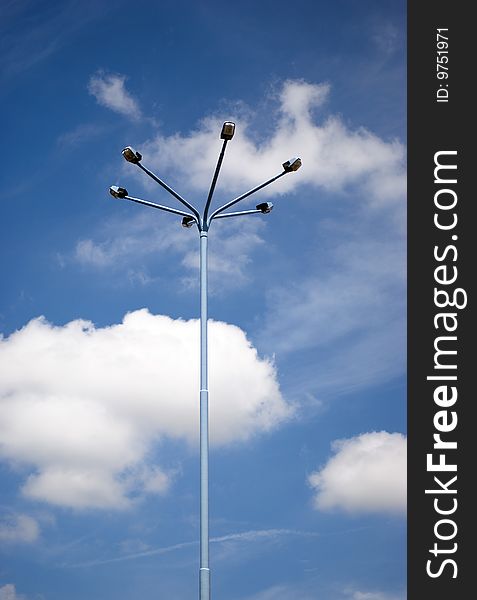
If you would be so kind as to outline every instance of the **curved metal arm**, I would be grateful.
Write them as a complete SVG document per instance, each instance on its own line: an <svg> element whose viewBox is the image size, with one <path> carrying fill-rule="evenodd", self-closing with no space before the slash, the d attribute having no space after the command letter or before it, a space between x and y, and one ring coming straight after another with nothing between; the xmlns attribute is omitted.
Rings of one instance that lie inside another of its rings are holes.
<svg viewBox="0 0 477 600"><path fill-rule="evenodd" d="M153 203L148 201L143 200L139 198L129 196L125 196L124 199L132 201L136 203L145 205L154 208L158 209L178 215L192 217L196 223L197 221L197 217L187 212L183 211L170 207Z"/></svg>
<svg viewBox="0 0 477 600"><path fill-rule="evenodd" d="M217 215L225 210L235 204L256 192L268 185L272 183L287 173L287 171L283 171L283 172L252 189L231 201L227 203L213 212L209 219L207 224L209 225L212 219L216 218Z"/></svg>
<svg viewBox="0 0 477 600"><path fill-rule="evenodd" d="M203 222L207 224L208 213L212 198L216 185L219 173L221 167L225 152L226 147L228 140L225 138L222 148L221 152L219 156L214 175L212 180L211 185L205 206L204 211Z"/></svg>
<svg viewBox="0 0 477 600"><path fill-rule="evenodd" d="M245 215L262 213L263 215L263 211L255 209L251 210L248 210L235 212L227 213L223 213L211 218L218 218L216 219L231 217L240 216Z"/></svg>
<svg viewBox="0 0 477 600"><path fill-rule="evenodd" d="M148 175L155 181L165 189L178 200L188 208L190 209L197 220L200 224L200 216L198 211L187 201L183 198L169 186L151 171L145 167L144 167L140 162L136 164ZM189 214L187 213L177 213L180 214Z"/></svg>

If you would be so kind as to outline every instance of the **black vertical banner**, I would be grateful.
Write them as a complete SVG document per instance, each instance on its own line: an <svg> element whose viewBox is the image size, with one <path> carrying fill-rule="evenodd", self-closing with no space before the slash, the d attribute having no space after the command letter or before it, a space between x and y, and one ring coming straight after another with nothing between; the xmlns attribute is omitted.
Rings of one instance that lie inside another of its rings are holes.
<svg viewBox="0 0 477 600"><path fill-rule="evenodd" d="M477 252L472 241L477 239L476 194L471 189L471 180L477 173L474 145L475 117L469 106L473 99L475 40L470 12L471 3L442 1L426 2L417 0L408 4L408 377L408 468L409 482L408 505L408 600L458 600L473 596L474 578L470 565L473 552L469 518L476 507L470 485L474 469L469 467L476 452L477 436L468 434L472 424L471 409L476 400L471 384L472 374L477 372L477 356L473 349L473 333L470 322L475 297L473 293Z"/></svg>

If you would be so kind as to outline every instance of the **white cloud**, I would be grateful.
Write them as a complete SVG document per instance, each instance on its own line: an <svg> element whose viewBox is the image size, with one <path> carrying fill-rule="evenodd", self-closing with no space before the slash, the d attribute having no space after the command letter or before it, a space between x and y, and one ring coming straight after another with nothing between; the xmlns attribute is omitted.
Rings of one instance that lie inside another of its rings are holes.
<svg viewBox="0 0 477 600"><path fill-rule="evenodd" d="M24 514L10 514L0 518L0 539L2 542L25 543L31 543L37 540L39 536L40 530L39 526L36 520L29 516Z"/></svg>
<svg viewBox="0 0 477 600"><path fill-rule="evenodd" d="M270 304L276 307L268 313L262 334L277 351L288 352L299 348L320 347L329 348L330 344L344 337L371 327L385 315L393 318L402 317L402 292L405 274L405 262L403 253L396 245L380 241L343 241L327 256L332 262L331 266L316 277L311 276L292 286L276 288L270 295ZM287 336L281 335L286 322ZM400 305L401 310L396 310L396 302Z"/></svg>
<svg viewBox="0 0 477 600"><path fill-rule="evenodd" d="M102 127L91 123L87 123L79 125L73 129L62 134L57 139L57 143L62 149L77 146L88 141L97 136L103 131Z"/></svg>
<svg viewBox="0 0 477 600"><path fill-rule="evenodd" d="M402 373L405 367L405 258L402 240L390 230L385 239L381 231L374 232L374 239L363 239L347 229L342 236L350 238L346 242L342 241L331 250L322 253L321 261L325 264L315 267L316 273L298 279L292 275L286 287L281 283L269 288L267 299L268 309L257 337L257 344L267 352L276 352L279 357L285 354L304 357L287 377L294 392L299 395L312 391L321 397L365 387L387 380ZM311 363L306 353L311 351L315 354Z"/></svg>
<svg viewBox="0 0 477 600"><path fill-rule="evenodd" d="M96 99L98 103L116 112L135 120L139 119L141 115L141 111L137 102L129 93L125 88L126 76L115 74L110 74L99 72L91 77L88 84L88 90Z"/></svg>
<svg viewBox="0 0 477 600"><path fill-rule="evenodd" d="M406 600L406 592L396 592L377 590L369 591L362 591L351 586L344 590L345 597L350 600Z"/></svg>
<svg viewBox="0 0 477 600"><path fill-rule="evenodd" d="M407 446L406 437L401 434L382 431L362 434L353 438L335 441L333 445L334 455L323 468L309 476L308 480L315 492L314 504L317 509L324 510L337 508L350 512L370 512L403 513L406 507L406 468Z"/></svg>
<svg viewBox="0 0 477 600"><path fill-rule="evenodd" d="M0 587L0 600L25 600L25 596L17 593L16 588L14 584L9 583Z"/></svg>
<svg viewBox="0 0 477 600"><path fill-rule="evenodd" d="M148 457L156 440L167 437L195 443L198 436L198 351L199 329L197 320L184 321L151 314L145 309L127 314L121 324L96 329L90 322L78 320L57 328L42 318L33 320L0 343L0 456L11 463L31 466L30 474L23 486L23 493L28 497L70 507L109 507L124 508L132 504L131 496L165 492L173 476L160 465L153 466ZM211 443L217 445L244 440L255 434L272 429L292 414L281 397L273 364L259 357L241 329L221 322L210 322Z"/></svg>
<svg viewBox="0 0 477 600"><path fill-rule="evenodd" d="M196 236L192 235L192 231L186 230L180 226L180 219L174 220L165 227L164 222L170 215L164 216L157 212L155 215L139 209L131 218L121 223L116 221L111 232L111 224L107 225L101 233L105 239L99 243L88 238L78 241L75 250L75 260L84 265L89 265L99 268L104 267L113 268L117 265L129 264L133 261L140 260L149 255L159 256L172 253L185 255L193 250L198 244ZM150 218L157 215L157 219Z"/></svg>
<svg viewBox="0 0 477 600"><path fill-rule="evenodd" d="M88 238L84 240L79 240L75 249L75 257L80 263L93 265L96 266L106 266L111 263L116 252L116 248L113 247L108 253L104 248L105 244L97 244Z"/></svg>
<svg viewBox="0 0 477 600"><path fill-rule="evenodd" d="M353 600L405 600L405 596L401 594L396 595L378 591L369 592L353 591L350 597Z"/></svg>
<svg viewBox="0 0 477 600"><path fill-rule="evenodd" d="M391 23L378 20L373 27L372 39L381 53L385 56L390 56L397 50L398 46L401 41L398 29Z"/></svg>
<svg viewBox="0 0 477 600"><path fill-rule="evenodd" d="M303 590L298 588L298 586L295 587L287 585L275 585L250 596L246 596L245 600L314 600L318 597L314 594L310 594Z"/></svg>
<svg viewBox="0 0 477 600"><path fill-rule="evenodd" d="M323 117L320 122L315 121L314 112L318 109L322 110L330 91L329 84L313 84L300 80L289 80L284 82L278 97L278 105L268 113L267 124L260 141L255 141L251 132L255 129L250 114L218 115L204 118L196 130L185 136L178 134L167 136L160 134L140 147L147 163L193 189L204 191L208 188L217 156L218 145L217 134L223 121L231 118L237 122L236 135L228 148L218 185L231 193L244 191L247 186L253 187L266 178L280 172L282 163L292 156L300 156L303 160L302 170L284 178L261 192L261 196L283 194L301 185L325 188L330 191L343 191L354 185L368 194L371 202L378 205L391 203L403 198L405 190L405 154L403 145L396 140L386 142L364 128L350 129L339 116Z"/></svg>
<svg viewBox="0 0 477 600"><path fill-rule="evenodd" d="M210 538L210 543L219 546L222 552L220 550L215 553L216 560L224 559L225 556L230 557L232 547L234 551L238 548L236 554L244 557L244 552L240 549L245 545L273 543L291 537L314 537L318 535L314 532L310 532L297 530L279 529L267 529L265 530L251 530L235 533L231 533L221 536ZM141 547L142 543L135 540L126 540L121 546L121 548L132 548L133 551L122 555L107 559L92 560L85 563L80 563L72 566L79 567L92 566L132 560L156 555L160 555L191 548L198 545L198 540L190 541L172 545L154 548L146 547ZM224 547L228 547L228 552L224 553ZM250 550L245 554L250 558Z"/></svg>
<svg viewBox="0 0 477 600"><path fill-rule="evenodd" d="M242 600L317 600L320 598L326 598L329 600L405 600L405 594L397 594L379 591L375 592L364 592L356 590L347 589L339 592L321 587L321 581L313 580L294 585L284 584L278 584L250 596L248 595Z"/></svg>
<svg viewBox="0 0 477 600"><path fill-rule="evenodd" d="M152 219L150 213L141 212L123 224L117 224L112 232L107 228L101 233L103 241L95 241L89 238L77 241L73 259L83 265L100 269L105 268L111 269L128 267L131 281L149 284L155 280L144 271L144 265L151 257L166 256L169 262L175 256L185 270L181 282L188 287L198 285L197 273L199 266L198 238L195 231L186 230L180 226L180 220L167 223L169 215ZM248 267L255 249L264 243L260 233L264 224L252 216L251 219L239 222L225 220L215 231L209 245L210 250L208 268L210 279L210 292L215 293L238 287L248 282Z"/></svg>
<svg viewBox="0 0 477 600"><path fill-rule="evenodd" d="M1 587L0 588L0 600L14 600L19 597L16 594L15 586L12 584L7 584Z"/></svg>

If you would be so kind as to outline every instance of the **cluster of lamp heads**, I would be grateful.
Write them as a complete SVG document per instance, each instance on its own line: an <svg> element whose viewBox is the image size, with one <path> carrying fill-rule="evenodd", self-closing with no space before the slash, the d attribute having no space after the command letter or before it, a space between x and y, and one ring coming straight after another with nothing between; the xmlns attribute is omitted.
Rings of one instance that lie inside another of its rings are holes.
<svg viewBox="0 0 477 600"><path fill-rule="evenodd" d="M256 205L256 210L264 214L267 214L271 212L273 208L273 204L270 202L264 202ZM183 227L188 228L192 227L196 221L194 217L190 216L184 216L181 223Z"/></svg>
<svg viewBox="0 0 477 600"><path fill-rule="evenodd" d="M133 164L139 164L142 159L142 154L129 145L122 150L122 154L125 160ZM223 123L220 139L228 141L233 138L235 131L235 123L227 121ZM301 167L302 163L301 158L295 157L281 164L285 172L292 172L296 171ZM110 194L117 199L123 199L128 197L128 192L125 188L117 186L111 186L109 189ZM264 214L270 213L273 208L273 204L269 202L265 202L256 205L256 210ZM184 216L182 220L182 226L189 229L195 222L195 218L191 216Z"/></svg>

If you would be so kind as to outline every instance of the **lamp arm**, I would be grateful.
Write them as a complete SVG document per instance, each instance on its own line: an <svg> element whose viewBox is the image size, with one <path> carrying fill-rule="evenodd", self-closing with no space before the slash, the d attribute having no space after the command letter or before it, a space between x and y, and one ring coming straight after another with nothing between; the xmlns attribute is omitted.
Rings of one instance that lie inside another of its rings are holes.
<svg viewBox="0 0 477 600"><path fill-rule="evenodd" d="M197 223L197 217L187 212L170 207L154 203L134 197L129 196L125 196L124 199L140 204L148 206L154 208L158 209L178 215L192 217Z"/></svg>
<svg viewBox="0 0 477 600"><path fill-rule="evenodd" d="M140 168L149 176L160 185L173 196L188 208L192 211L198 222L200 222L200 216L197 210L188 201L183 198L174 190L164 182L157 176L151 171L140 163L137 163L139 168Z"/></svg>
<svg viewBox="0 0 477 600"><path fill-rule="evenodd" d="M226 147L228 141L226 138L223 143L214 174L207 199L204 210L203 222L207 224L208 213L212 198L216 185L218 177L224 156Z"/></svg>
<svg viewBox="0 0 477 600"><path fill-rule="evenodd" d="M210 221L214 218L220 213L242 200L272 183L287 173L287 171L283 171L283 172L277 175L256 187L220 207L213 212L208 221L210 225Z"/></svg>

